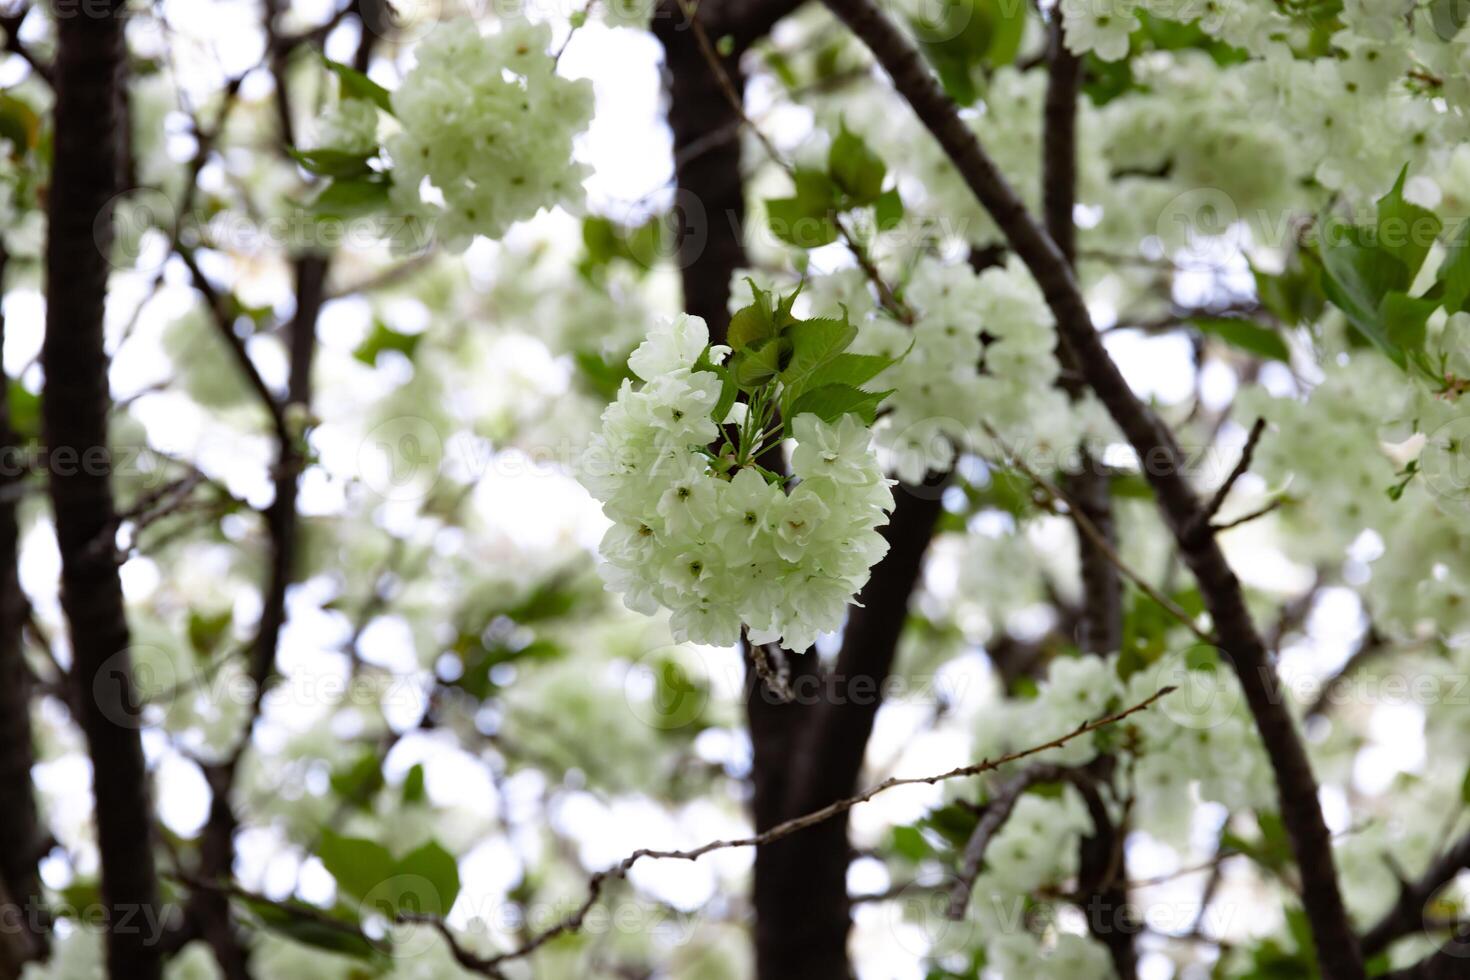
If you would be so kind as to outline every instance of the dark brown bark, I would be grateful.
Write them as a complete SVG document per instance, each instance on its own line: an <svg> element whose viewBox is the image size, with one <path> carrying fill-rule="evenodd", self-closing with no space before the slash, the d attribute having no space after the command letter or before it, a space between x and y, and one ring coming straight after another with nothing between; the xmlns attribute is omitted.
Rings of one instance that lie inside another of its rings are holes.
<svg viewBox="0 0 1470 980"><path fill-rule="evenodd" d="M1403 883L1393 908L1363 934L1361 946L1365 956L1372 956L1386 949L1395 940L1420 930L1424 925L1428 905L1437 893L1462 871L1470 867L1470 834L1467 834L1430 864L1421 875L1412 881Z"/></svg>
<svg viewBox="0 0 1470 980"><path fill-rule="evenodd" d="M61 600L69 628L73 658L71 673L77 718L85 734L91 756L103 900L108 912L107 957L111 977L153 980L161 975L161 949L146 926L159 921L160 909L152 846L153 814L131 673L128 630L114 544L117 522L107 451L107 416L110 405L103 331L110 240L109 203L118 190L117 92L124 82L122 3L110 1L58 17L54 155L48 210L46 330L41 358L46 380L42 411L45 439L50 451L50 492L62 565Z"/></svg>
<svg viewBox="0 0 1470 980"><path fill-rule="evenodd" d="M867 44L917 115L942 146L973 193L1002 230L1011 247L1035 277L1088 384L1134 448L1187 566L1194 574L1215 625L1222 649L1234 667L1273 768L1283 821L1290 836L1302 884L1303 898L1324 976L1332 980L1358 980L1365 975L1358 943L1344 908L1333 861L1330 838L1317 797L1317 784L1304 748L1285 703L1281 685L1244 602L1243 591L1206 522L1201 524L1202 506L1186 476L1187 461L1169 429L1134 394L1103 346L1063 253L1035 221L908 41L870 0L826 0L829 7Z"/></svg>
<svg viewBox="0 0 1470 980"><path fill-rule="evenodd" d="M676 245L676 260L681 270L685 312L702 317L709 326L712 343L723 343L729 320L728 303L732 275L747 263L742 239L745 209L740 140L732 138L699 153L688 152L709 134L740 125L739 115L729 103L701 53L692 30L668 20L655 25L664 47L669 93L668 117L676 159L683 161L676 168L676 195L670 218ZM745 81L737 53L725 59L724 68L737 91L743 91Z"/></svg>
<svg viewBox="0 0 1470 980"><path fill-rule="evenodd" d="M0 842L0 883L8 899L20 911L23 942L14 945L32 955L43 955L48 945L48 931L38 866L47 835L40 824L31 778L35 758L30 709L32 677L24 656L23 628L27 615L27 603L18 581L18 537L17 502L20 486L18 439L10 424L8 377L0 367L0 801ZM0 297L2 292L7 255L0 244ZM0 350L4 346L5 320L0 312Z"/></svg>

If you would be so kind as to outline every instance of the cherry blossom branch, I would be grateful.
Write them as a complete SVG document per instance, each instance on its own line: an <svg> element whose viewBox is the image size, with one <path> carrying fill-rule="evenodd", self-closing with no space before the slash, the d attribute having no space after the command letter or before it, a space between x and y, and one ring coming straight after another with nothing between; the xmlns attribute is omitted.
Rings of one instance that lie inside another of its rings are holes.
<svg viewBox="0 0 1470 980"><path fill-rule="evenodd" d="M1452 880L1463 870L1470 867L1470 834L1466 834L1427 867L1421 875L1412 881L1401 881L1399 894L1392 909L1362 935L1363 955L1372 956L1384 950L1394 941L1423 927L1425 920L1425 907L1439 890Z"/></svg>
<svg viewBox="0 0 1470 980"><path fill-rule="evenodd" d="M933 785L950 780L975 776L1062 746L1078 738L1120 722L1146 709L1176 689L1167 685L1139 703L1085 723L1071 731L1045 743L933 775L917 777L894 777L881 781L862 792L775 825L763 832L742 838L711 841L689 850L637 849L614 866L590 876L587 896L575 911L512 950L484 958L462 947L440 917L402 912L399 920L433 926L445 937L457 962L466 969L489 977L503 977L501 967L508 962L523 959L560 936L577 931L609 883L626 878L633 866L646 859L694 861L708 853L725 849L764 846L830 820L891 789L914 785Z"/></svg>
<svg viewBox="0 0 1470 980"><path fill-rule="evenodd" d="M1362 980L1365 974L1357 940L1342 899L1326 823L1319 803L1317 782L1276 673L1245 603L1243 590L1207 523L1200 523L1201 504L1185 475L1187 461L1172 433L1134 393L1101 342L1080 289L1061 249L1039 226L920 57L916 48L870 0L825 0L829 8L868 46L902 95L945 150L961 176L1035 278L1088 383L1138 455L1161 510L1200 589L1220 637L1220 645L1234 667L1273 768L1282 814L1302 879L1304 902L1324 976L1331 980Z"/></svg>
<svg viewBox="0 0 1470 980"><path fill-rule="evenodd" d="M1201 519L1207 524L1213 521L1235 484L1250 468L1255 451L1266 427L1265 418L1257 418L1250 431L1237 464L1219 487L1201 514Z"/></svg>
<svg viewBox="0 0 1470 980"><path fill-rule="evenodd" d="M46 384L42 401L43 442L55 452L64 446L77 454L103 453L99 464L50 468L49 487L61 566L61 601L73 647L69 681L78 722L85 735L90 760L103 900L114 915L161 912L153 846L150 782L139 729L128 710L135 703L126 608L114 548L92 548L100 533L116 524L116 507L107 455L110 396L104 322L109 274L110 223L105 220L119 187L122 88L127 67L123 2L94 3L86 16L58 17L53 154L47 208L45 335L40 356ZM136 929L111 928L105 935L110 975L155 980L162 975L162 952Z"/></svg>

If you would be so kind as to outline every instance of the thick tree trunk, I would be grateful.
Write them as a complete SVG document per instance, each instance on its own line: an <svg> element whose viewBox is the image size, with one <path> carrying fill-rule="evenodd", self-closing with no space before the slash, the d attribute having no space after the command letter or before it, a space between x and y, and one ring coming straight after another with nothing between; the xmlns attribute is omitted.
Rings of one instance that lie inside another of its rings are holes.
<svg viewBox="0 0 1470 980"><path fill-rule="evenodd" d="M804 715L798 752L781 754L770 763L781 767L786 778L784 820L815 810L855 793L868 742L908 612L909 600L941 508L937 492L914 494L901 488L891 523L883 530L891 550L874 571L850 613L841 651L831 672L807 680L793 679L793 692ZM844 980L852 974L846 945L851 921L847 874L851 857L846 814L758 850L756 868L758 974L762 980ZM796 658L810 664L817 658L814 650Z"/></svg>
<svg viewBox="0 0 1470 980"><path fill-rule="evenodd" d="M48 298L42 360L46 383L41 416L50 453L50 491L62 564L61 601L69 625L75 707L91 753L103 900L108 910L107 961L112 978L152 980L161 976L160 909L152 849L153 817L131 670L128 630L114 544L117 520L107 448L108 368L103 332L110 238L107 211L118 188L118 91L125 81L122 4L114 0L58 17L54 154L46 258Z"/></svg>

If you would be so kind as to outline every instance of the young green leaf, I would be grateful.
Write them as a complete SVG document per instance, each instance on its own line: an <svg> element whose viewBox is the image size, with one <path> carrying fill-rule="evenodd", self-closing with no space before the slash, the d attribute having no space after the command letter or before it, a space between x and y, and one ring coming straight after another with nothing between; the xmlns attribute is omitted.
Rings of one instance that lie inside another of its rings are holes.
<svg viewBox="0 0 1470 980"><path fill-rule="evenodd" d="M783 347L789 346L791 342L782 338L770 338L753 347L749 347L738 356L733 365L736 381L741 388L749 389L765 384L780 372Z"/></svg>
<svg viewBox="0 0 1470 980"><path fill-rule="evenodd" d="M882 184L887 171L884 163L868 146L862 137L849 130L844 123L829 147L828 166L832 179L851 200L853 205L864 206L875 202L882 192Z"/></svg>
<svg viewBox="0 0 1470 980"><path fill-rule="evenodd" d="M757 287L752 280L748 280L752 293L752 302L733 314L727 332L727 340L733 351L739 352L750 346L775 336L777 332L774 315L771 308L770 293Z"/></svg>
<svg viewBox="0 0 1470 980"><path fill-rule="evenodd" d="M1217 337L1226 343L1249 353L1271 360L1290 362L1290 349L1278 332L1245 319L1220 317L1193 317L1190 322L1204 332Z"/></svg>
<svg viewBox="0 0 1470 980"><path fill-rule="evenodd" d="M792 420L805 413L814 414L826 423L834 422L846 414L854 414L871 426L875 420L878 406L893 391L869 392L844 384L826 384L821 386L808 389L791 403L789 413Z"/></svg>
<svg viewBox="0 0 1470 980"><path fill-rule="evenodd" d="M448 913L460 891L460 880L456 858L437 843L431 840L398 860L389 898L395 912L404 911L440 916Z"/></svg>
<svg viewBox="0 0 1470 980"><path fill-rule="evenodd" d="M392 114L391 97L387 89L372 80L366 75L347 65L324 58L325 66L340 78L342 97L364 99L372 102L385 112Z"/></svg>
<svg viewBox="0 0 1470 980"><path fill-rule="evenodd" d="M1403 194L1408 168L1405 164L1391 190L1377 202L1377 240L1380 248L1398 260L1404 266L1405 278L1398 286L1406 291L1410 286L1424 260L1443 228L1442 222L1429 210L1404 199Z"/></svg>
<svg viewBox="0 0 1470 980"><path fill-rule="evenodd" d="M396 864L387 848L369 839L342 837L329 828L324 828L317 850L317 856L345 894L361 899L395 875Z"/></svg>
<svg viewBox="0 0 1470 980"><path fill-rule="evenodd" d="M874 204L875 224L880 231L890 230L898 225L904 216L904 206L897 188L891 188L879 195Z"/></svg>
<svg viewBox="0 0 1470 980"><path fill-rule="evenodd" d="M373 174L363 177L336 179L327 184L311 203L312 212L317 218L332 219L344 219L387 211L390 206L389 194L391 183L384 175Z"/></svg>
<svg viewBox="0 0 1470 980"><path fill-rule="evenodd" d="M1441 301L1448 313L1467 311L1467 303L1470 299L1470 219L1459 226L1448 245L1445 257L1437 273Z"/></svg>
<svg viewBox="0 0 1470 980"><path fill-rule="evenodd" d="M777 238L799 248L817 248L837 240L839 232L829 208L812 209L798 197L785 198L767 199L765 203L769 229Z"/></svg>
<svg viewBox="0 0 1470 980"><path fill-rule="evenodd" d="M367 175L373 172L368 161L373 157L373 153L357 153L336 149L323 147L304 150L287 148L288 154L307 171L316 175L339 178L347 178Z"/></svg>

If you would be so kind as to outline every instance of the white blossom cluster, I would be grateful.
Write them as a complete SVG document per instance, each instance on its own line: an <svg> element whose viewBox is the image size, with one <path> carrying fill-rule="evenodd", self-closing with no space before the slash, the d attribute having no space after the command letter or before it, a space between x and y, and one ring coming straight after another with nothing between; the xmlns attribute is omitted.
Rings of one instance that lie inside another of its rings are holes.
<svg viewBox="0 0 1470 980"><path fill-rule="evenodd" d="M1336 558L1366 529L1380 529L1394 519L1395 505L1386 492L1395 481L1396 466L1382 448L1392 435L1385 421L1396 416L1407 389L1401 372L1382 357L1360 356L1342 366L1330 365L1325 377L1306 399L1268 398L1260 388L1243 391L1238 409L1241 418L1264 417L1273 427L1261 441L1254 459L1255 471L1294 502L1280 510L1281 521L1296 556L1308 560Z"/></svg>
<svg viewBox="0 0 1470 980"><path fill-rule="evenodd" d="M904 300L916 315L912 325L900 323L878 309L859 270L845 270L809 279L805 292L817 313L832 316L845 307L860 327L854 350L900 359L867 386L879 390L893 389L874 432L885 468L905 482L921 482L927 472L946 472L960 451L996 451L984 427L989 426L1014 449L1060 453L1111 431L1101 407L1090 397L1074 405L1057 383L1056 336L1053 317L1032 277L1016 259L978 274L967 264L921 256L904 288Z"/></svg>
<svg viewBox="0 0 1470 980"><path fill-rule="evenodd" d="M789 464L798 482L789 493L749 465L728 476L713 469L705 448L717 438L718 428L712 416L721 386L717 374L694 367L708 345L708 330L702 318L683 316L655 328L629 359L629 368L645 383L639 388L627 380L603 415L603 429L583 456L580 477L614 523L601 544L604 578L631 609L650 614L667 607L676 640L731 645L746 624L752 643L780 642L794 652L808 649L818 634L839 628L847 606L888 546L877 530L893 506L892 493L870 445L871 433L855 415L845 415L831 426L808 414L792 422L796 445ZM726 349L709 347L711 360L723 359Z"/></svg>
<svg viewBox="0 0 1470 980"><path fill-rule="evenodd" d="M386 148L392 160L394 202L408 214L435 217L439 239L450 249L463 249L476 234L497 239L512 225L556 204L576 209L583 199L582 181L588 169L573 159L573 138L588 125L594 109L591 82L560 77L548 48L551 37L549 24L509 23L497 33L483 36L472 24L451 23L435 31L416 48L417 63L392 95L392 108L403 129L388 138ZM426 182L442 197L443 205L426 202L421 185Z"/></svg>

